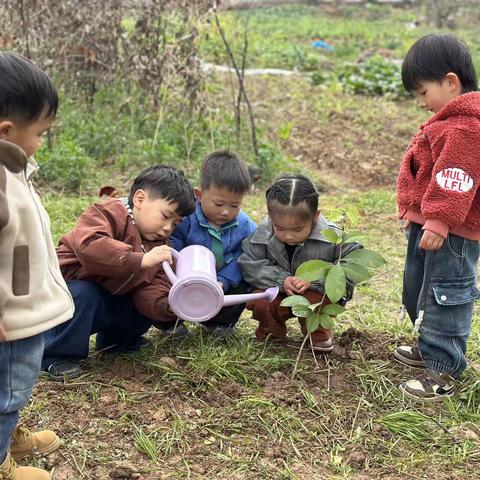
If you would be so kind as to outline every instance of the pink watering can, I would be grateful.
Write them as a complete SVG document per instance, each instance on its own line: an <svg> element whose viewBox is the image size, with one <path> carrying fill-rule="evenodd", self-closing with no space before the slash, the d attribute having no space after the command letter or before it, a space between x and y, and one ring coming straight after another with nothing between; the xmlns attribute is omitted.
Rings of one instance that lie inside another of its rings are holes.
<svg viewBox="0 0 480 480"><path fill-rule="evenodd" d="M266 299L270 302L276 297L279 291L279 287L272 287L261 293L231 295L225 296L222 289L217 280L215 265L215 258L212 252L204 246L198 245L192 245L186 247L179 252L171 248L172 255L176 262L176 272L174 273L168 262L163 262L163 268L172 285L168 298L169 304L173 312L180 318L184 320L197 323L206 321L214 317L223 307L260 299Z"/></svg>

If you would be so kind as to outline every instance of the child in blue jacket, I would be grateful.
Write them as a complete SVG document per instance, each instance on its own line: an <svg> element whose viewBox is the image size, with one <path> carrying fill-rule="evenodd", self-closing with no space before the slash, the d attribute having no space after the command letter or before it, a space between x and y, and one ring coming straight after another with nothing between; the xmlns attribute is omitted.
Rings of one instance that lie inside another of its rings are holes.
<svg viewBox="0 0 480 480"><path fill-rule="evenodd" d="M202 245L211 250L215 257L218 281L227 295L245 293L248 288L243 279L237 260L242 252L241 243L255 230L256 225L241 208L242 201L251 184L249 173L243 161L236 154L226 151L215 151L207 156L203 161L200 172L200 186L195 188L195 194L197 199L195 212L184 219L175 229L170 239L173 247L178 250L190 245ZM207 332L219 338L223 338L235 332L235 326L246 304L224 307L216 316L202 325ZM189 334L184 325L179 325L176 336Z"/></svg>

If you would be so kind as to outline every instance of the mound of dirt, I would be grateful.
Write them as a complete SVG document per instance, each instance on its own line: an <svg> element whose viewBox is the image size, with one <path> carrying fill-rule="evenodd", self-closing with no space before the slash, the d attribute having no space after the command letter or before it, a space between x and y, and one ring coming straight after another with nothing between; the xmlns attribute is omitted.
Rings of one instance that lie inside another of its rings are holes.
<svg viewBox="0 0 480 480"><path fill-rule="evenodd" d="M290 139L284 143L285 152L302 162L324 174L335 174L340 176L353 187L364 189L381 186L394 185L403 153L408 142L408 136L386 129L376 135L372 135L371 131L355 121L354 114L331 112L328 124L313 123L311 118L301 118L297 120Z"/></svg>

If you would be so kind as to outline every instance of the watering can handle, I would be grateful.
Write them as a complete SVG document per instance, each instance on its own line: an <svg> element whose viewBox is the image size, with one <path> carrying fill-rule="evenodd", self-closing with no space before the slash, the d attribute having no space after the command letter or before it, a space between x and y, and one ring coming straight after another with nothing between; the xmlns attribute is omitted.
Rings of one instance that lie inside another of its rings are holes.
<svg viewBox="0 0 480 480"><path fill-rule="evenodd" d="M163 261L162 264L164 270L167 276L172 284L177 280L177 278L170 265L167 261ZM179 252L172 248L171 249L171 253L174 260L178 261L178 260L180 256Z"/></svg>

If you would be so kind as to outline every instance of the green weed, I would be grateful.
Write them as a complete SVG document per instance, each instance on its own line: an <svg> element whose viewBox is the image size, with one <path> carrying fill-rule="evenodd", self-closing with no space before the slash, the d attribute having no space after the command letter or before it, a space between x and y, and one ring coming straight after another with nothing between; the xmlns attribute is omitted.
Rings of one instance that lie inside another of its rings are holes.
<svg viewBox="0 0 480 480"><path fill-rule="evenodd" d="M134 438L135 445L138 450L148 456L153 462L157 461L159 453L159 447L156 441L152 436L145 433L143 429L139 428L135 425L133 425L135 429Z"/></svg>
<svg viewBox="0 0 480 480"><path fill-rule="evenodd" d="M423 444L426 442L431 442L438 436L438 432L435 431L435 425L429 417L419 412L404 410L385 415L378 419L378 422L387 428L392 433L406 438L412 442L418 444Z"/></svg>

